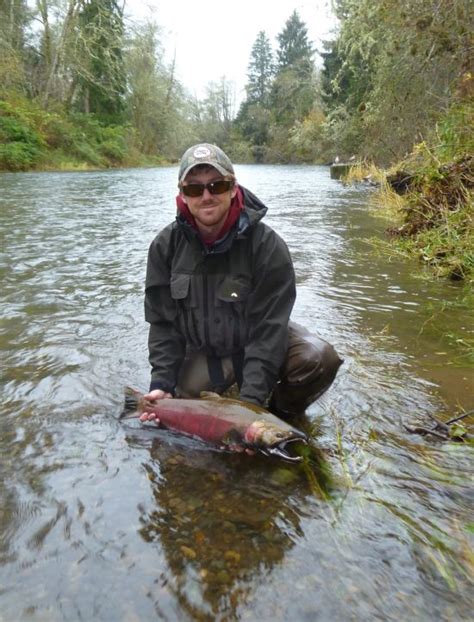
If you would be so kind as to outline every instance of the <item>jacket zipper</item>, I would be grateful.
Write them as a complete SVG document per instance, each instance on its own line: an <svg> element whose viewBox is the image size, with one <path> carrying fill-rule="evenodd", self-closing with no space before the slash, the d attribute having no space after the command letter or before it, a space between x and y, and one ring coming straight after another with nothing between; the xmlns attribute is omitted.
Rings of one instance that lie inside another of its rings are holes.
<svg viewBox="0 0 474 622"><path fill-rule="evenodd" d="M204 314L204 337L205 345L214 356L214 351L211 347L210 333L209 328L209 298L208 275L203 273L203 292Z"/></svg>

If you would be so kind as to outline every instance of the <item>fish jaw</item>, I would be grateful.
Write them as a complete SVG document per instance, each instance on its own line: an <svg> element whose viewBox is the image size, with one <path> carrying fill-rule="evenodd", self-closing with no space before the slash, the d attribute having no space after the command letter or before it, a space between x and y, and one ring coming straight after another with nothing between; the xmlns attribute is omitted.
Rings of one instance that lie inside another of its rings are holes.
<svg viewBox="0 0 474 622"><path fill-rule="evenodd" d="M250 425L245 434L244 441L247 446L257 450L268 456L273 455L292 462L298 462L303 459L298 456L291 456L286 450L287 445L296 442L300 442L307 443L307 436L302 432L290 426L283 428L269 424L261 420L257 420Z"/></svg>
<svg viewBox="0 0 474 622"><path fill-rule="evenodd" d="M286 447L289 444L296 442L301 442L305 444L308 442L305 436L300 438L293 438L270 447L264 448L260 448L260 452L267 456L273 456L278 457L286 461L291 462L301 462L304 458L301 456L293 456L287 452Z"/></svg>

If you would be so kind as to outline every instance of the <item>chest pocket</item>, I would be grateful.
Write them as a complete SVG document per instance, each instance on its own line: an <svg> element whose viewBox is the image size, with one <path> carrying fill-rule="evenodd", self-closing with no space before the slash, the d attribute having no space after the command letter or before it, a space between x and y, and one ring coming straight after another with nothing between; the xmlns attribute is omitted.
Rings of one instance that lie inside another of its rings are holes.
<svg viewBox="0 0 474 622"><path fill-rule="evenodd" d="M245 302L251 290L251 283L249 277L240 277L230 275L232 276L226 276L217 288L217 297L218 301L230 303L236 303Z"/></svg>
<svg viewBox="0 0 474 622"><path fill-rule="evenodd" d="M173 299L180 302L185 302L187 299L187 304L190 305L190 284L191 276L187 274L181 274L177 273L171 275L170 283L170 287L171 295Z"/></svg>

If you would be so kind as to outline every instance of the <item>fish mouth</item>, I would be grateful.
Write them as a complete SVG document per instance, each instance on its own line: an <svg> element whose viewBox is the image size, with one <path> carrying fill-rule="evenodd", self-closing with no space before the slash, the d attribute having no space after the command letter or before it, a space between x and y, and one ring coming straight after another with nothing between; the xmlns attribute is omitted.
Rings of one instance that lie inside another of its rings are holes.
<svg viewBox="0 0 474 622"><path fill-rule="evenodd" d="M297 436L274 444L274 445L264 448L260 450L264 455L269 456L276 456L286 461L291 462L301 462L304 458L301 456L293 456L286 450L287 446L293 443L299 442L307 444L307 440L305 436Z"/></svg>

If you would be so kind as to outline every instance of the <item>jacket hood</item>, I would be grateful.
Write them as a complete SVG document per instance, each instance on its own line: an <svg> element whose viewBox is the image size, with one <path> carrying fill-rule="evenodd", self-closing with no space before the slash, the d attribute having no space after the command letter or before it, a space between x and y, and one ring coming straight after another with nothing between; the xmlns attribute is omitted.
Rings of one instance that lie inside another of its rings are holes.
<svg viewBox="0 0 474 622"><path fill-rule="evenodd" d="M261 200L257 197L249 190L242 186L240 186L243 195L244 203L244 210L248 215L249 221L249 225L252 225L261 220L266 214L268 209Z"/></svg>

